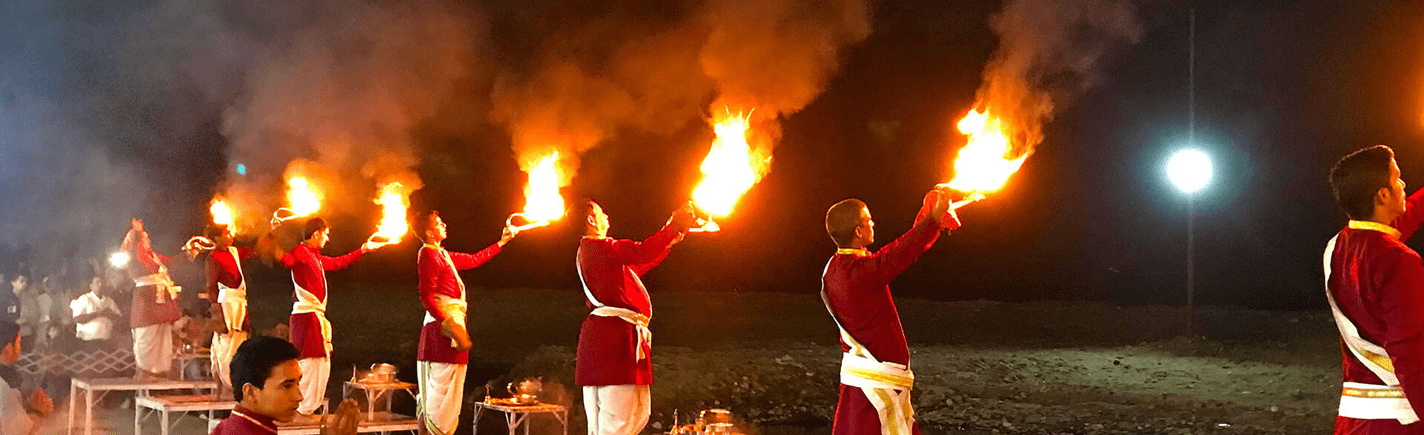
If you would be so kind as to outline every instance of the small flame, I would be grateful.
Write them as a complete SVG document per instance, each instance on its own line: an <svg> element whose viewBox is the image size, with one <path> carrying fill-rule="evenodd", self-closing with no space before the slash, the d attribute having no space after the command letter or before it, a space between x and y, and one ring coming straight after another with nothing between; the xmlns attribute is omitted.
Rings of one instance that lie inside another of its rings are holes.
<svg viewBox="0 0 1424 435"><path fill-rule="evenodd" d="M716 137L707 156L701 165L701 169L705 176L693 193L693 200L700 207L713 216L725 217L730 214L739 198L761 179L755 166L757 162L754 158L747 140L750 114L744 116L739 114L725 119L714 126Z"/></svg>
<svg viewBox="0 0 1424 435"><path fill-rule="evenodd" d="M289 208L293 213L292 217L297 217L310 215L316 213L320 208L321 197L310 185L304 177L295 177L288 180L288 191L287 196L290 207Z"/></svg>
<svg viewBox="0 0 1424 435"><path fill-rule="evenodd" d="M397 243L408 230L406 215L408 206L407 196L401 183L394 182L386 184L382 187L380 196L374 202L381 205L383 214L375 236L388 240L392 243Z"/></svg>
<svg viewBox="0 0 1424 435"><path fill-rule="evenodd" d="M994 191L1000 189L1011 175L1018 171L1027 157L1027 154L1011 160L1011 147L1001 119L991 116L986 112L971 110L957 125L961 133L970 136L967 145L961 149L954 163L956 173L954 179L948 183L948 187L964 192L979 192Z"/></svg>
<svg viewBox="0 0 1424 435"><path fill-rule="evenodd" d="M220 198L213 200L209 210L212 217L212 222L216 225L227 227L231 229L234 223L233 212L226 202Z"/></svg>
<svg viewBox="0 0 1424 435"><path fill-rule="evenodd" d="M546 223L560 219L564 215L565 203L559 192L560 178L557 166L558 153L556 152L539 161L529 172L529 179L524 191L526 202L522 214L527 219L534 222Z"/></svg>

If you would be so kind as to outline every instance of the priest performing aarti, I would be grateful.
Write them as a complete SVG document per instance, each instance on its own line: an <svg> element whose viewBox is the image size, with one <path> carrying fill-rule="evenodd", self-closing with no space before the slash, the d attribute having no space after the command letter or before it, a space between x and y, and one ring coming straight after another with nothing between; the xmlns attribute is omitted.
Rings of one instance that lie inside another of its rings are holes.
<svg viewBox="0 0 1424 435"><path fill-rule="evenodd" d="M384 242L367 241L359 249L337 257L326 256L320 253L330 239L330 228L322 217L314 217L307 220L302 233L303 241L292 250L280 256L280 262L291 270L294 286L294 301L289 326L289 339L300 351L299 363L302 371L301 390L304 397L298 410L305 415L312 415L322 404L330 374L330 365L332 330L325 314L328 300L328 288L325 272L344 269L359 259L367 252L385 246Z"/></svg>
<svg viewBox="0 0 1424 435"><path fill-rule="evenodd" d="M442 435L453 433L457 427L463 400L463 390L472 341L469 335L466 320L468 308L466 288L457 271L478 268L501 252L503 246L515 237L517 232L507 224L499 241L473 254L448 251L442 246L448 235L447 226L436 210L418 216L414 228L425 242L418 255L419 298L426 312L418 346L417 371L419 386L418 412L420 416L423 433Z"/></svg>
<svg viewBox="0 0 1424 435"><path fill-rule="evenodd" d="M681 240L698 219L698 214L690 203L675 211L666 225L643 241L608 238L609 218L597 203L588 200L579 216L585 231L575 260L590 312L581 326L574 380L583 387L583 397L590 435L634 435L642 431L650 416L650 387L652 380L650 319L652 314L650 298L639 278L666 258L672 246Z"/></svg>
<svg viewBox="0 0 1424 435"><path fill-rule="evenodd" d="M1329 177L1336 202L1349 218L1348 225L1327 243L1323 260L1326 294L1342 339L1343 385L1335 428L1335 434L1424 434L1424 423L1420 423L1418 411L1424 410L1424 321L1424 265L1419 254L1403 243L1424 223L1424 189L1407 198L1392 149L1382 145L1357 151L1341 159L1331 171Z"/></svg>
<svg viewBox="0 0 1424 435"><path fill-rule="evenodd" d="M903 272L934 244L941 232L959 228L960 223L951 206L949 192L941 188L927 193L913 227L899 238L872 253L868 248L875 241L874 222L867 206L859 199L846 199L832 206L826 214L826 229L838 248L824 270L821 297L840 331L842 359L838 400L832 430L834 435L904 435L919 434L910 400L914 377L910 367L910 354L897 309L889 289L890 281Z"/></svg>
<svg viewBox="0 0 1424 435"><path fill-rule="evenodd" d="M234 235L230 225L212 225L204 233L214 244L206 262L207 282L207 299L211 304L211 312L221 317L222 325L219 331L214 333L210 347L211 374L231 391L228 367L234 352L249 337L250 325L248 315L247 286L241 263L256 255L252 248L232 246Z"/></svg>
<svg viewBox="0 0 1424 435"><path fill-rule="evenodd" d="M183 317L176 298L182 289L171 280L166 264L171 258L154 252L142 220L132 218L131 226L120 249L133 257L127 265L135 285L132 296L131 315L130 321L133 335L133 347L137 369L136 376L140 378L165 378L173 364L173 323Z"/></svg>

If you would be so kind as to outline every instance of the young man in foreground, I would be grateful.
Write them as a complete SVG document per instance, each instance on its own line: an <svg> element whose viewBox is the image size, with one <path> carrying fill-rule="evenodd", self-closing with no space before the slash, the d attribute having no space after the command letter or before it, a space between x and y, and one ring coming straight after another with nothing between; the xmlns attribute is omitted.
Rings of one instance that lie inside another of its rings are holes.
<svg viewBox="0 0 1424 435"><path fill-rule="evenodd" d="M272 435L278 433L277 422L289 422L294 419L303 396L300 384L302 372L298 362L299 350L288 341L277 338L264 336L245 341L234 354L229 370L235 399L238 403L229 417L218 424L211 435ZM334 417L322 424L322 435L347 435L356 433L359 417L354 400L346 399L339 407Z"/></svg>

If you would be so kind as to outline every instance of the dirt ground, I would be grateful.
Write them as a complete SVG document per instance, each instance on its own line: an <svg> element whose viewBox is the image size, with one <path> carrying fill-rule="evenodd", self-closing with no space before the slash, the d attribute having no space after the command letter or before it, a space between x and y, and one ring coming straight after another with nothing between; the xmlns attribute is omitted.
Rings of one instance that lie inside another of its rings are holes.
<svg viewBox="0 0 1424 435"><path fill-rule="evenodd" d="M1083 302L1008 303L899 300L900 311L912 349L912 365L917 377L914 405L924 434L1278 434L1325 433L1331 429L1338 400L1340 364L1336 331L1327 312L1269 312L1213 307L1202 307L1196 320L1198 335L1186 335L1188 318L1181 309L1169 307L1125 307ZM653 414L646 434L666 430L675 420L686 422L703 408L729 408L756 435L827 434L834 409L839 358L835 329L815 294L655 293ZM569 433L585 430L578 390L572 385L574 348L585 311L580 292L528 289L472 290L471 328L477 343L467 382L467 403L483 397L487 380L500 391L507 381L540 375L545 381L544 401L571 405ZM413 381L416 338L422 314L413 289L357 287L333 296L329 312L336 336L331 396L340 395L340 381L350 377L352 368L385 361L401 367L400 378ZM254 327L265 328L285 318L286 295L254 295ZM129 433L133 410L110 409L104 433ZM483 418L479 433L505 433L502 420ZM561 428L550 420L535 419L534 433L557 434ZM468 405L460 432L470 432ZM414 410L407 399L396 403L397 410ZM202 432L197 425L174 433Z"/></svg>

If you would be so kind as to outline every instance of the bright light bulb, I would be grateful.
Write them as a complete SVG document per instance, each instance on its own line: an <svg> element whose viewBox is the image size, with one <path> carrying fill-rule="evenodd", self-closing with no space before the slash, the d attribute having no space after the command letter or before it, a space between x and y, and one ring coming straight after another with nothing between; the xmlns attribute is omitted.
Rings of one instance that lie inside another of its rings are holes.
<svg viewBox="0 0 1424 435"><path fill-rule="evenodd" d="M109 257L109 261L112 266L116 268L122 268L126 266L130 260L129 254L125 252L116 252Z"/></svg>
<svg viewBox="0 0 1424 435"><path fill-rule="evenodd" d="M1187 149L1178 152L1172 156L1167 165L1167 174L1170 180L1179 190L1189 194L1197 192L1206 186L1211 179L1213 170L1210 157L1202 151L1194 149Z"/></svg>

